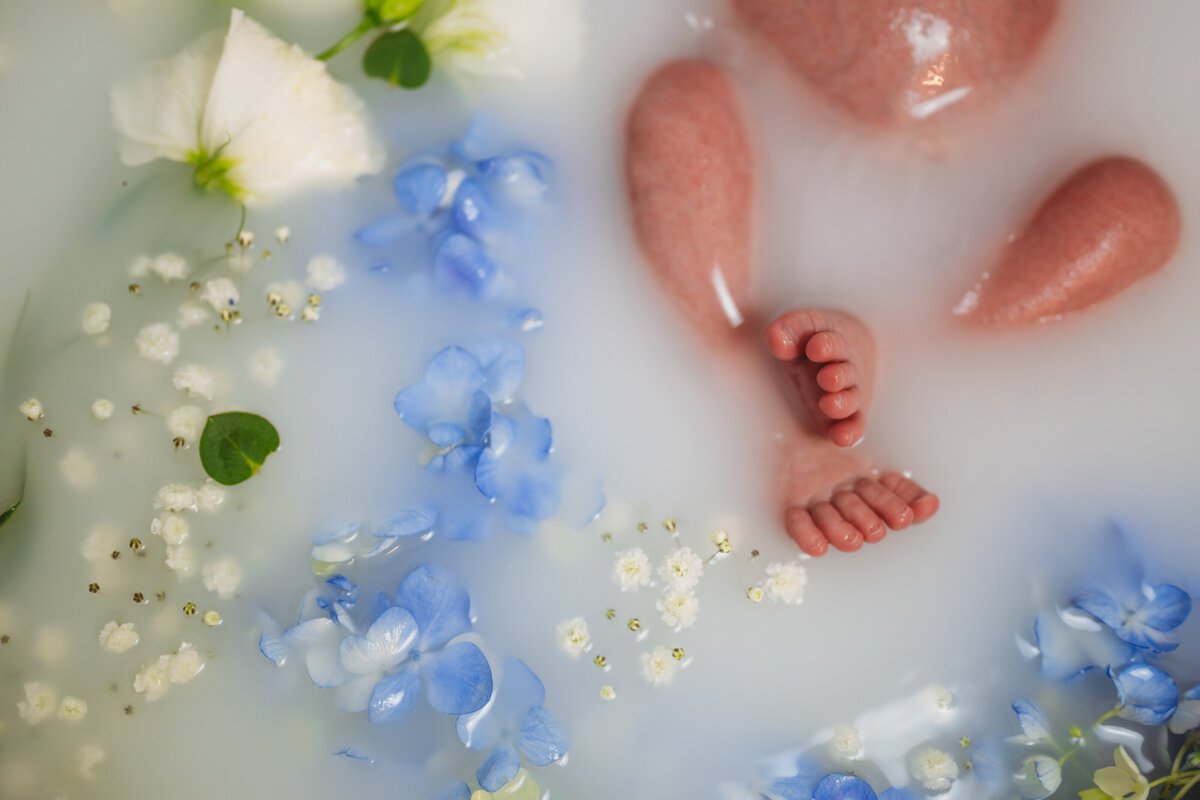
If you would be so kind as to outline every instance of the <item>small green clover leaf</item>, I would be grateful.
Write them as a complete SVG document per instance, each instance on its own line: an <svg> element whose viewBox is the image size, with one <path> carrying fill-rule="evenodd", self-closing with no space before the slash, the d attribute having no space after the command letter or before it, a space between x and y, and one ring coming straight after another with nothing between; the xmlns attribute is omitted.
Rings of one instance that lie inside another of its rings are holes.
<svg viewBox="0 0 1200 800"><path fill-rule="evenodd" d="M427 82L431 71L431 60L428 51L419 36L407 28L383 34L372 43L364 54L363 63L364 71L368 76L386 80L393 85L409 89L419 88Z"/></svg>
<svg viewBox="0 0 1200 800"><path fill-rule="evenodd" d="M199 453L204 470L216 482L228 486L243 482L257 473L268 456L279 448L280 441L278 433L271 423L259 415L242 412L228 412L210 416L205 425L199 445Z"/></svg>

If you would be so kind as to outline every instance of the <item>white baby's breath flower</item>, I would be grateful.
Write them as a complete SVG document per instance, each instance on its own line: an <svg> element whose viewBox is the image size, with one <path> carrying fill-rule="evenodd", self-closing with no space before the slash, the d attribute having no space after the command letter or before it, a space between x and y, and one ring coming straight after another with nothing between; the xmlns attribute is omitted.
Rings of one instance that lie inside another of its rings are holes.
<svg viewBox="0 0 1200 800"><path fill-rule="evenodd" d="M165 364L169 364L178 354L180 345L179 335L167 323L155 323L142 328L137 335L136 342L140 356L147 359Z"/></svg>
<svg viewBox="0 0 1200 800"><path fill-rule="evenodd" d="M97 398L91 405L90 409L92 417L98 421L103 421L111 418L114 411L114 407L111 401L104 398Z"/></svg>
<svg viewBox="0 0 1200 800"><path fill-rule="evenodd" d="M111 554L121 548L124 537L120 529L110 524L102 524L95 527L84 540L81 545L81 553L86 560L95 564L112 560Z"/></svg>
<svg viewBox="0 0 1200 800"><path fill-rule="evenodd" d="M83 490L93 488L98 481L98 473L95 465L89 456L79 448L71 448L59 461L60 472L68 483L75 488Z"/></svg>
<svg viewBox="0 0 1200 800"><path fill-rule="evenodd" d="M243 573L240 565L235 559L228 558L206 564L203 569L203 581L205 586L209 591L216 592L221 598L226 599L234 596L242 579Z"/></svg>
<svg viewBox="0 0 1200 800"><path fill-rule="evenodd" d="M281 244L286 244L290 238L291 232L289 226L280 226L275 229L274 234L277 241Z"/></svg>
<svg viewBox="0 0 1200 800"><path fill-rule="evenodd" d="M100 646L111 653L118 654L126 652L138 644L141 636L136 632L134 623L130 622L118 624L115 620L110 620L102 629L99 636Z"/></svg>
<svg viewBox="0 0 1200 800"><path fill-rule="evenodd" d="M206 281L200 295L200 299L210 305L217 312L230 308L237 304L240 299L240 295L236 285L231 279L221 277Z"/></svg>
<svg viewBox="0 0 1200 800"><path fill-rule="evenodd" d="M168 657L167 672L168 678L172 684L183 684L189 682L199 674L205 666L205 662L200 655L190 643L184 642L176 653Z"/></svg>
<svg viewBox="0 0 1200 800"><path fill-rule="evenodd" d="M678 591L685 591L697 585L703 573L703 561L688 547L682 547L670 553L658 570L658 576L672 588Z"/></svg>
<svg viewBox="0 0 1200 800"><path fill-rule="evenodd" d="M557 637L561 648L573 657L577 657L590 647L591 641L586 622L583 617L575 617L559 624L557 628Z"/></svg>
<svg viewBox="0 0 1200 800"><path fill-rule="evenodd" d="M669 589L656 603L656 607L662 614L662 620L669 626L680 628L690 628L695 624L698 613L698 599L692 591L686 590Z"/></svg>
<svg viewBox="0 0 1200 800"><path fill-rule="evenodd" d="M202 616L202 620L203 624L209 627L214 627L219 626L222 622L221 614L214 610L207 610Z"/></svg>
<svg viewBox="0 0 1200 800"><path fill-rule="evenodd" d="M58 709L57 716L61 719L76 722L80 721L86 716L88 708L87 702L75 696L65 696L62 699Z"/></svg>
<svg viewBox="0 0 1200 800"><path fill-rule="evenodd" d="M97 335L106 331L109 327L111 319L111 309L108 304L101 302L91 302L84 309L81 322L83 331L89 335Z"/></svg>
<svg viewBox="0 0 1200 800"><path fill-rule="evenodd" d="M172 512L179 512L185 510L197 511L197 499L195 490L185 484L172 483L163 485L158 491L153 505L155 509L160 509Z"/></svg>
<svg viewBox="0 0 1200 800"><path fill-rule="evenodd" d="M215 380L210 370L200 365L194 364L187 364L177 369L172 378L173 385L177 389L186 391L190 397L200 397L211 400L213 396L215 387Z"/></svg>
<svg viewBox="0 0 1200 800"><path fill-rule="evenodd" d="M301 319L305 322L314 322L320 319L320 309L311 305L306 305L301 312Z"/></svg>
<svg viewBox="0 0 1200 800"><path fill-rule="evenodd" d="M165 513L151 521L150 529L152 534L161 537L168 546L179 546L189 537L190 527L186 519L177 513Z"/></svg>
<svg viewBox="0 0 1200 800"><path fill-rule="evenodd" d="M612 700L616 698L616 692L614 687L610 685L601 686L600 693L601 698L605 700Z"/></svg>
<svg viewBox="0 0 1200 800"><path fill-rule="evenodd" d="M947 790L958 776L958 767L954 759L947 753L938 749L931 748L919 752L913 759L911 765L912 774L926 789L937 792Z"/></svg>
<svg viewBox="0 0 1200 800"><path fill-rule="evenodd" d="M90 780L95 779L95 768L105 760L106 754L103 748L98 745L90 744L85 746L80 750L79 759L79 774L84 778Z"/></svg>
<svg viewBox="0 0 1200 800"><path fill-rule="evenodd" d="M672 682L679 667L679 662L675 660L668 648L660 645L655 647L651 652L642 654L640 662L642 675L645 680L655 686L668 685Z"/></svg>
<svg viewBox="0 0 1200 800"><path fill-rule="evenodd" d="M160 276L165 283L185 279L191 270L185 258L177 254L168 252L155 257L150 267L152 271Z"/></svg>
<svg viewBox="0 0 1200 800"><path fill-rule="evenodd" d="M17 706L20 718L31 725L35 725L50 717L56 711L58 698L53 689L43 681L32 681L24 684L24 700L18 701Z"/></svg>
<svg viewBox="0 0 1200 800"><path fill-rule="evenodd" d="M250 374L258 382L268 387L274 386L284 366L283 358L277 349L273 347L264 347L255 352L250 363Z"/></svg>
<svg viewBox="0 0 1200 800"><path fill-rule="evenodd" d="M207 321L210 313L202 306L191 301L182 303L179 307L177 321L179 328L185 330Z"/></svg>
<svg viewBox="0 0 1200 800"><path fill-rule="evenodd" d="M33 651L37 658L47 665L58 666L66 662L71 650L71 639L64 628L54 625L46 625L39 629L35 637Z"/></svg>
<svg viewBox="0 0 1200 800"><path fill-rule="evenodd" d="M335 258L325 255L320 255L311 259L307 267L307 285L319 291L327 291L335 289L344 283L346 279L346 273L344 268Z"/></svg>
<svg viewBox="0 0 1200 800"><path fill-rule="evenodd" d="M649 559L643 549L634 547L619 553L614 563L612 571L612 580L624 591L636 591L638 588L649 585L651 568Z"/></svg>
<svg viewBox="0 0 1200 800"><path fill-rule="evenodd" d="M194 165L199 185L223 189L246 205L272 202L301 189L345 187L360 175L378 172L382 165L382 150L368 131L363 102L353 90L331 79L324 64L306 55L298 46L286 44L235 8L227 30L209 33L169 60L148 65L140 76L112 91L112 115L121 140L121 158L126 165L137 166L161 157Z"/></svg>
<svg viewBox="0 0 1200 800"><path fill-rule="evenodd" d="M934 685L926 688L923 692L923 697L931 706L939 711L946 712L953 710L957 706L957 701L955 696L951 689L943 685Z"/></svg>
<svg viewBox="0 0 1200 800"><path fill-rule="evenodd" d="M164 695L170 687L171 683L168 671L170 656L162 655L152 662L144 666L135 676L133 683L134 691L140 694L144 693L147 701L156 701Z"/></svg>
<svg viewBox="0 0 1200 800"><path fill-rule="evenodd" d="M227 494L226 489L210 479L197 491L198 510L207 513L214 513L220 509L226 498Z"/></svg>
<svg viewBox="0 0 1200 800"><path fill-rule="evenodd" d="M41 402L36 398L32 398L22 402L19 406L19 411L31 421L35 421L44 418L44 408Z"/></svg>
<svg viewBox="0 0 1200 800"><path fill-rule="evenodd" d="M128 273L131 278L140 279L149 277L154 261L151 257L143 254L136 257L129 267Z"/></svg>
<svg viewBox="0 0 1200 800"><path fill-rule="evenodd" d="M760 603L764 600L765 593L761 586L757 586L748 587L746 594L749 600L754 603Z"/></svg>
<svg viewBox="0 0 1200 800"><path fill-rule="evenodd" d="M861 735L855 727L847 725L839 725L834 728L829 746L831 755L835 758L853 760L861 758L864 752Z"/></svg>
<svg viewBox="0 0 1200 800"><path fill-rule="evenodd" d="M196 566L194 553L191 548L185 545L167 547L167 555L165 561L166 566L174 572L181 578L187 578L194 574Z"/></svg>
<svg viewBox="0 0 1200 800"><path fill-rule="evenodd" d="M807 573L803 566L795 562L774 562L766 568L765 590L768 596L773 600L790 604L799 604L803 599L804 590L807 584Z"/></svg>
<svg viewBox="0 0 1200 800"><path fill-rule="evenodd" d="M199 407L188 405L171 409L166 418L166 424L172 437L181 438L187 443L198 442L207 420L207 415Z"/></svg>

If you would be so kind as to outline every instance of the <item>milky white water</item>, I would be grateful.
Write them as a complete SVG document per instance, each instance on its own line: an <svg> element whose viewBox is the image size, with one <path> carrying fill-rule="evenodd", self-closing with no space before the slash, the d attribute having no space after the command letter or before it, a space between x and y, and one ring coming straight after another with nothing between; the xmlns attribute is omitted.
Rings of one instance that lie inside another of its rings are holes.
<svg viewBox="0 0 1200 800"><path fill-rule="evenodd" d="M250 213L247 225L272 254L241 286L246 320L229 334L203 326L186 334L180 361L208 364L222 379L211 409L248 408L271 418L285 445L215 516L196 516L191 536L201 558L236 556L246 572L237 599L223 600L162 567L162 543L147 534L154 492L165 481L203 482L194 448L176 451L160 415L182 402L163 367L138 358L132 340L142 324L172 319L187 290L155 283L131 297L127 267L137 254L176 250L209 278L239 216L230 202L193 193L184 167L121 168L107 114L107 87L147 58L166 56L226 17L225 8L182 2L129 23L91 2L8 2L0 12L0 170L5 182L0 314L7 337L29 289L27 325L1 385L7 402L38 396L47 419L16 428L28 454L28 488L18 516L4 528L0 674L0 795L7 797L435 797L448 778L470 777L481 758L457 745L451 720L428 711L388 729L340 711L299 669L277 670L258 653L259 608L285 622L308 586L311 537L346 521L375 518L407 500L421 444L390 407L435 350L495 324L462 306L439 310L406 297L396 276L368 273L379 255L352 242L351 233L393 205L389 179L405 156L459 135L474 108L487 108L510 140L548 153L560 165L553 205L523 244L522 294L545 311L546 327L529 338L524 401L553 422L558 455L570 475L603 476L611 508L586 532L550 524L534 539L505 534L483 543L426 543L399 555L391 584L422 559L447 564L471 591L478 635L493 663L519 655L544 679L549 707L572 733L569 763L535 772L553 797L712 797L721 783L754 779L761 758L826 740L829 726L853 721L867 734L868 775L905 784L903 758L921 745L952 749L967 731L1008 731L1007 700L1035 674L1012 646L1037 609L1064 598L1090 565L1107 518L1127 520L1158 579L1195 591L1200 549L1192 509L1200 436L1194 416L1200 275L1193 224L1200 207L1194 92L1200 8L1188 3L1068 2L1039 62L999 104L935 142L855 136L729 30L719 1L590 2L586 60L569 88L510 86L464 98L442 81L412 95L357 81L389 150L388 169L353 192ZM881 366L866 446L881 463L910 471L943 499L937 518L856 553L812 561L803 605L751 604L744 596L768 562L795 555L777 523L756 399L726 384L657 292L631 241L619 171L623 112L644 74L666 58L700 54L727 64L741 89L760 161L760 293L768 313L797 304L842 306L864 317L880 340ZM1180 251L1167 269L1087 317L1002 336L956 330L950 310L1039 198L1085 160L1116 151L1147 160L1175 190L1186 222ZM660 521L675 516L684 542L707 555L712 527L730 530L737 557L708 566L697 627L674 636L658 621L651 593L620 594L608 577L614 549L641 544L655 558L670 549ZM325 296L321 321L309 326L273 319L263 301L266 282L297 278L317 253L336 255L352 279ZM140 664L189 640L209 658L196 680L149 704L130 685ZM89 702L86 720L26 726L14 713L26 680L44 680ZM293 20L268 7L249 10L281 36L317 51L354 24L353 15ZM101 521L148 541L152 551L95 568L78 555L81 540ZM877 711L932 684L948 684L960 698L959 712L939 724ZM669 687L650 688L637 673L637 655L657 643L684 647L692 661ZM586 616L597 647L577 662L556 649L555 625L578 614ZM100 651L95 636L108 619L136 621L143 643L121 656ZM93 299L113 305L107 346L79 333L79 312ZM264 345L277 348L285 364L273 389L250 378L250 358ZM69 487L58 464L78 448L98 469L91 489ZM79 777L77 751L92 742L108 751L92 782ZM217 629L181 614L187 600L223 614ZM115 417L98 424L87 409L96 396L113 400ZM329 755L351 745L377 759L373 766ZM48 626L61 632L67 652L35 644ZM354 54L333 62L338 77L355 81ZM963 779L949 797L982 796L979 785ZM633 615L650 629L641 643L623 625ZM269 235L281 223L293 230L286 246ZM613 666L607 674L590 664L598 652Z"/></svg>

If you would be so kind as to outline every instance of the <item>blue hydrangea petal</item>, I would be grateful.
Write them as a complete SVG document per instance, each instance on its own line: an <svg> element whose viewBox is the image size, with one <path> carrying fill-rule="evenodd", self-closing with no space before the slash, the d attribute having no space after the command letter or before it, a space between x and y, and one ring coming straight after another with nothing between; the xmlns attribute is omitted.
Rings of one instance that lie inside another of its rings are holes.
<svg viewBox="0 0 1200 800"><path fill-rule="evenodd" d="M481 453L475 469L475 483L480 492L489 499L496 499L502 494L502 469L503 461L496 451L490 448L485 448Z"/></svg>
<svg viewBox="0 0 1200 800"><path fill-rule="evenodd" d="M487 504L487 500L480 496L480 503L456 503L445 508L441 512L443 521L442 531L448 539L456 541L480 541L491 537L497 531L497 523L491 508Z"/></svg>
<svg viewBox="0 0 1200 800"><path fill-rule="evenodd" d="M377 528L375 535L381 538L403 537L426 534L432 531L437 521L437 513L435 509L423 506L403 510L391 517Z"/></svg>
<svg viewBox="0 0 1200 800"><path fill-rule="evenodd" d="M497 213L490 197L483 185L473 178L467 178L460 183L455 194L452 211L455 228L477 239L483 238L498 226Z"/></svg>
<svg viewBox="0 0 1200 800"><path fill-rule="evenodd" d="M492 401L485 391L480 390L475 392L470 399L467 416L467 430L472 442L480 442L488 432L493 421Z"/></svg>
<svg viewBox="0 0 1200 800"><path fill-rule="evenodd" d="M511 513L506 516L504 524L507 530L515 534L526 536L532 536L538 533L540 521L532 517Z"/></svg>
<svg viewBox="0 0 1200 800"><path fill-rule="evenodd" d="M418 662L428 684L428 698L431 706L440 713L453 714L467 714L482 708L490 699L492 692L492 674L486 658L476 645L470 642L457 642L442 650L425 653Z"/></svg>
<svg viewBox="0 0 1200 800"><path fill-rule="evenodd" d="M1182 734L1200 726L1200 686L1195 686L1188 690L1183 696L1169 722L1169 730L1176 734Z"/></svg>
<svg viewBox="0 0 1200 800"><path fill-rule="evenodd" d="M368 708L369 717L372 723L383 724L395 721L412 711L418 698L421 684L421 677L418 670L409 668L383 678L375 686L370 697Z"/></svg>
<svg viewBox="0 0 1200 800"><path fill-rule="evenodd" d="M372 247L379 247L395 243L405 234L412 230L414 224L412 218L399 212L392 212L369 223L354 234L354 238L362 244ZM373 267L372 271L386 271Z"/></svg>
<svg viewBox="0 0 1200 800"><path fill-rule="evenodd" d="M428 471L437 474L445 474L463 476L469 476L474 474L483 449L475 446L459 446L443 454L436 456L426 467Z"/></svg>
<svg viewBox="0 0 1200 800"><path fill-rule="evenodd" d="M460 400L467 398L483 386L484 376L481 366L475 356L465 349L457 346L450 346L439 351L430 361L425 371L425 382L446 399Z"/></svg>
<svg viewBox="0 0 1200 800"><path fill-rule="evenodd" d="M359 586L343 575L334 575L326 580L326 585L333 589L337 592L336 602L347 608L352 608L356 605L359 594Z"/></svg>
<svg viewBox="0 0 1200 800"><path fill-rule="evenodd" d="M1079 593L1071 599L1072 604L1094 616L1106 625L1114 629L1118 628L1122 622L1122 612L1120 604L1112 594L1100 589L1090 589Z"/></svg>
<svg viewBox="0 0 1200 800"><path fill-rule="evenodd" d="M500 739L504 730L515 728L531 709L542 705L545 700L545 689L541 681L523 661L517 658L507 658L502 664L493 695L487 704L476 712L459 716L456 722L456 732L461 742L470 749L481 750L494 746Z"/></svg>
<svg viewBox="0 0 1200 800"><path fill-rule="evenodd" d="M1137 723L1154 726L1165 722L1172 716L1177 706L1179 697L1176 682L1166 673L1148 664L1133 664L1115 674L1111 668L1107 671L1116 686L1120 703L1119 716Z"/></svg>
<svg viewBox="0 0 1200 800"><path fill-rule="evenodd" d="M493 148L493 142L495 138L494 124L481 114L474 115L462 137L450 143L449 150L456 158L468 164L475 162L487 156Z"/></svg>
<svg viewBox="0 0 1200 800"><path fill-rule="evenodd" d="M393 669L408 657L410 649L418 634L417 624L412 614L404 608L391 607L385 610L368 628L366 637L350 636L343 639L339 647L339 656L343 667L352 673L361 674Z"/></svg>
<svg viewBox="0 0 1200 800"><path fill-rule="evenodd" d="M1061 766L1057 759L1041 754L1027 757L1021 764L1014 778L1015 782L1023 800L1042 800L1057 791L1062 782Z"/></svg>
<svg viewBox="0 0 1200 800"><path fill-rule="evenodd" d="M455 233L446 237L437 248L434 255L434 278L439 288L451 293L461 293L476 299L486 299L498 272L498 268L481 244L464 234Z"/></svg>
<svg viewBox="0 0 1200 800"><path fill-rule="evenodd" d="M551 469L543 468L528 471L520 475L507 497L510 507L515 513L539 520L545 520L554 516L558 509L560 500L560 483L557 474Z"/></svg>
<svg viewBox="0 0 1200 800"><path fill-rule="evenodd" d="M343 712L356 713L367 710L372 693L381 676L377 671L369 674L358 675L337 688L335 694L337 708Z"/></svg>
<svg viewBox="0 0 1200 800"><path fill-rule="evenodd" d="M310 678L317 687L328 688L339 686L346 682L350 677L350 673L342 667L339 651L341 636L337 638L330 638L316 643L309 646L305 654L305 662Z"/></svg>
<svg viewBox="0 0 1200 800"><path fill-rule="evenodd" d="M1035 639L1042 656L1041 673L1054 680L1069 681L1096 667L1102 668L1127 663L1133 656L1134 648L1108 631L1089 632L1081 631L1066 624L1057 613L1045 612L1037 616L1034 627Z"/></svg>
<svg viewBox="0 0 1200 800"><path fill-rule="evenodd" d="M516 734L516 745L530 762L537 766L546 766L557 761L565 755L569 746L569 741L565 731L558 721L545 709L539 705L527 713Z"/></svg>
<svg viewBox="0 0 1200 800"><path fill-rule="evenodd" d="M396 412L409 427L420 433L425 433L430 423L436 420L443 409L437 393L425 383L418 383L402 389L396 394L393 405Z"/></svg>
<svg viewBox="0 0 1200 800"><path fill-rule="evenodd" d="M517 342L507 337L495 336L489 336L478 339L466 348L476 357L484 373L484 389L494 403L506 402L514 395L523 379L526 365L526 356L524 348Z"/></svg>
<svg viewBox="0 0 1200 800"><path fill-rule="evenodd" d="M440 800L470 800L471 796L471 791L468 785L464 782L459 782L449 788Z"/></svg>
<svg viewBox="0 0 1200 800"><path fill-rule="evenodd" d="M334 756L340 756L352 760L360 761L372 764L375 763L374 759L362 751L351 747L333 753Z"/></svg>
<svg viewBox="0 0 1200 800"><path fill-rule="evenodd" d="M531 332L542 328L545 321L542 312L535 308L518 308L510 311L506 316L506 325L523 333Z"/></svg>
<svg viewBox="0 0 1200 800"><path fill-rule="evenodd" d="M278 667L282 667L286 662L288 650L281 637L264 631L260 636L259 645L260 652L273 663Z"/></svg>
<svg viewBox="0 0 1200 800"><path fill-rule="evenodd" d="M1012 706L1025 737L1031 742L1051 741L1052 737L1049 730L1049 722L1045 714L1038 706L1028 699L1019 698L1013 701Z"/></svg>
<svg viewBox="0 0 1200 800"><path fill-rule="evenodd" d="M1190 614L1192 602L1189 594L1182 589L1171 584L1161 584L1144 589L1147 602L1138 614L1143 623L1153 629L1164 632L1174 631L1183 623Z"/></svg>
<svg viewBox="0 0 1200 800"><path fill-rule="evenodd" d="M883 791L879 796L879 800L917 800L916 795L909 789L902 787L892 787Z"/></svg>
<svg viewBox="0 0 1200 800"><path fill-rule="evenodd" d="M524 149L506 157L493 157L480 161L477 166L480 174L497 181L512 195L521 199L532 199L545 193L554 174L554 164L550 159L539 153Z"/></svg>
<svg viewBox="0 0 1200 800"><path fill-rule="evenodd" d="M869 784L859 778L839 773L830 773L822 778L817 784L812 796L812 800L877 800L877 796Z"/></svg>
<svg viewBox="0 0 1200 800"><path fill-rule="evenodd" d="M441 204L447 188L447 171L440 165L428 161L407 166L399 171L393 181L393 190L402 207L411 214L420 218L429 218Z"/></svg>
<svg viewBox="0 0 1200 800"><path fill-rule="evenodd" d="M462 426L451 422L437 422L428 426L427 433L431 441L439 447L450 447L459 443L465 438L466 432Z"/></svg>
<svg viewBox="0 0 1200 800"><path fill-rule="evenodd" d="M503 743L495 749L478 769L476 775L478 782L483 789L489 792L495 792L515 778L520 768L520 757L513 747Z"/></svg>
<svg viewBox="0 0 1200 800"><path fill-rule="evenodd" d="M466 590L457 585L450 577L428 564L423 564L412 570L401 582L396 598L396 605L411 613L420 631L418 645L423 650L432 647L439 647L457 636L470 630L471 624L469 617L469 596Z"/></svg>
<svg viewBox="0 0 1200 800"><path fill-rule="evenodd" d="M313 540L314 546L320 546L329 544L335 542L350 542L354 540L355 536L361 527L361 522L352 522L337 527L317 535Z"/></svg>
<svg viewBox="0 0 1200 800"><path fill-rule="evenodd" d="M526 438L528 450L539 460L545 459L549 454L553 446L552 426L548 419L540 417L531 417L525 421L522 427L522 433Z"/></svg>

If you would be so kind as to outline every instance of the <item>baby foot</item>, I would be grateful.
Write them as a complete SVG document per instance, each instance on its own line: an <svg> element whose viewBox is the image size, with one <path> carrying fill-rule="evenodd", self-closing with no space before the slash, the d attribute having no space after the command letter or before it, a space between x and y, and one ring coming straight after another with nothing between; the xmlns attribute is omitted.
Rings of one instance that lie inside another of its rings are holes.
<svg viewBox="0 0 1200 800"><path fill-rule="evenodd" d="M858 550L863 544L881 541L890 529L897 531L928 520L939 508L938 497L898 472L879 473L858 455L835 447L824 441L805 441L811 434L802 434L791 445L781 477L784 502L784 523L788 534L804 552L814 557L823 555L830 546L845 552Z"/></svg>
<svg viewBox="0 0 1200 800"><path fill-rule="evenodd" d="M768 350L781 364L782 371L793 391L795 403L814 432L825 436L839 447L852 447L864 437L866 414L872 396L875 361L875 343L869 332L858 319L846 313L827 310L802 309L788 312L775 319L768 327L766 334Z"/></svg>

